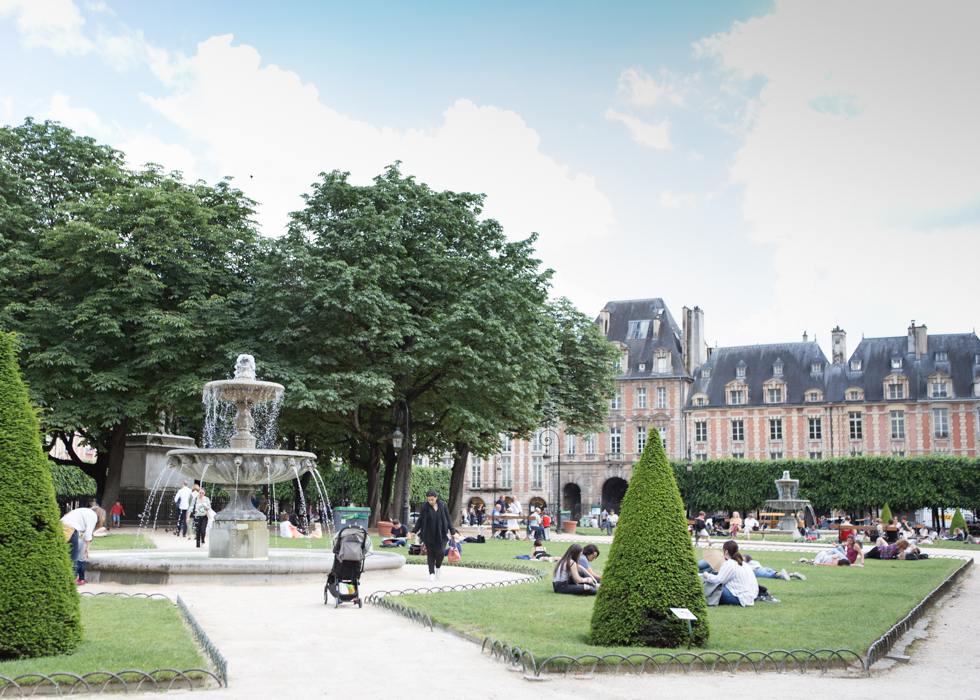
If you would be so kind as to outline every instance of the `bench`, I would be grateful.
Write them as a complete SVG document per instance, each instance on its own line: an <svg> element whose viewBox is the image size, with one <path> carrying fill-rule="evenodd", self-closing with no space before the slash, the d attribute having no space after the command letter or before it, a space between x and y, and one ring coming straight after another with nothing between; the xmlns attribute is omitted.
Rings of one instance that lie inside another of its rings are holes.
<svg viewBox="0 0 980 700"><path fill-rule="evenodd" d="M834 524L829 524L826 529L838 531L838 541L843 541L840 535L840 530L849 530L858 533L863 533L870 538L873 535L876 540L878 533L878 529L876 525ZM900 532L900 528L893 526L887 526L884 528L886 532ZM900 534L897 539L901 539Z"/></svg>

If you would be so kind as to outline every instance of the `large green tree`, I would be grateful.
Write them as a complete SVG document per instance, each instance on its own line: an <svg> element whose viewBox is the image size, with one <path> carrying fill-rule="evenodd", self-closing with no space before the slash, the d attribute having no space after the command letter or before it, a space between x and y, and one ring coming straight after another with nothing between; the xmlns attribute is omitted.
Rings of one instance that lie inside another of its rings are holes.
<svg viewBox="0 0 980 700"><path fill-rule="evenodd" d="M78 598L66 543L62 533L51 475L42 452L38 420L18 371L14 337L0 332L0 658L49 655L71 652L81 640L82 630Z"/></svg>
<svg viewBox="0 0 980 700"><path fill-rule="evenodd" d="M102 503L116 501L127 433L153 428L175 415L199 413L201 384L228 371L222 349L238 324L238 296L247 284L246 274L255 236L250 218L252 202L224 181L214 186L184 183L179 173L165 174L155 167L132 173L121 166L121 155L50 122L27 122L24 126L0 130L0 262L0 327L22 335L21 364L36 403L43 408L42 426L49 435L62 437L69 446L76 433L97 449L97 463L88 465L71 453L70 461L95 479Z"/></svg>

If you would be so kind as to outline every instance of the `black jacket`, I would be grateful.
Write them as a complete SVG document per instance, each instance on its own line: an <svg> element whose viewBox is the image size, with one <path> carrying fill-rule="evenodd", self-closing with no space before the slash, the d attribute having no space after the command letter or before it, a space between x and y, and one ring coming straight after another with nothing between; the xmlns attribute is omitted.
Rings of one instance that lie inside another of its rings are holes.
<svg viewBox="0 0 980 700"><path fill-rule="evenodd" d="M447 531L456 535L456 531L451 521L447 504L442 499L437 500L438 511L427 502L421 508L418 520L412 533L419 533L422 541L428 543L444 543L447 539Z"/></svg>

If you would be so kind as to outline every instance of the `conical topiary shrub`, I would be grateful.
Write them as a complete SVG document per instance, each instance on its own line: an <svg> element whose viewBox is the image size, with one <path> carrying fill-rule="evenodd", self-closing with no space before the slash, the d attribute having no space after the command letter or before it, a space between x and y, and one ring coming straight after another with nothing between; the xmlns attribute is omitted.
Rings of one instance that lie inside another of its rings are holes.
<svg viewBox="0 0 980 700"><path fill-rule="evenodd" d="M960 508L957 507L952 518L950 529L950 533L954 532L956 528L961 528L964 534L968 532L966 521L961 512Z"/></svg>
<svg viewBox="0 0 980 700"><path fill-rule="evenodd" d="M52 655L72 651L81 640L82 629L78 596L68 547L62 531L51 475L41 448L38 420L18 371L14 336L0 332L0 659Z"/></svg>
<svg viewBox="0 0 980 700"><path fill-rule="evenodd" d="M886 503L884 507L881 512L880 516L885 525L887 525L889 520L893 517L888 504Z"/></svg>
<svg viewBox="0 0 980 700"><path fill-rule="evenodd" d="M590 639L592 644L606 646L639 646L673 648L689 643L688 626L670 611L671 606L687 608L699 619L693 623L694 645L706 645L709 635L706 603L680 494L657 430L650 428L644 452L636 465L621 507L620 517L592 615Z"/></svg>

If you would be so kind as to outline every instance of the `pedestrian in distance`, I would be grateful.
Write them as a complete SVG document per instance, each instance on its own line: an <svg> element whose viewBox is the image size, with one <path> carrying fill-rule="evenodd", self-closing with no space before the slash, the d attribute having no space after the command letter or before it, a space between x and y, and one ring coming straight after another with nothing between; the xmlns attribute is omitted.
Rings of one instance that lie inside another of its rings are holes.
<svg viewBox="0 0 980 700"><path fill-rule="evenodd" d="M177 506L178 512L178 519L174 534L177 536L183 535L190 539L188 534L187 523L188 512L192 491L188 486L188 481L184 480L181 487L175 494L174 501Z"/></svg>
<svg viewBox="0 0 980 700"><path fill-rule="evenodd" d="M441 580L441 571L448 539L455 541L457 532L452 523L447 504L438 497L438 492L434 490L429 490L426 495L427 502L421 507L418 519L413 530L413 535L425 545L429 572L428 581Z"/></svg>
<svg viewBox="0 0 980 700"><path fill-rule="evenodd" d="M112 528L118 528L121 526L121 516L126 514L119 500L115 504L110 510L112 518Z"/></svg>

